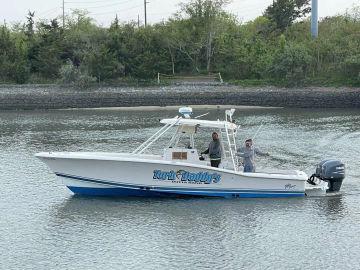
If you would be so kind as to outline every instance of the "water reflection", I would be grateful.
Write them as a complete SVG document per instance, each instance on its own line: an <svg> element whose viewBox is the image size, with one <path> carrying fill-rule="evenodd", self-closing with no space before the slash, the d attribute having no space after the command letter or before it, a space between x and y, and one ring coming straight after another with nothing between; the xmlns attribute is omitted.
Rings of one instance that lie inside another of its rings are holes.
<svg viewBox="0 0 360 270"><path fill-rule="evenodd" d="M276 216L280 213L291 211L295 213L306 203L304 198L278 199L219 199L215 198L211 199L203 198L157 198L108 198L75 196L70 197L60 204L54 206L52 211L53 221L57 224L72 223L76 224L87 223L96 223L104 225L108 225L116 220L116 223L127 222L131 220L136 223L147 224L147 226L151 226L155 220L159 224L172 224L179 229L186 231L201 227L205 230L219 229L224 232L228 230L232 231L232 226L237 226L246 227L250 235L256 227L266 226L268 218Z"/></svg>
<svg viewBox="0 0 360 270"><path fill-rule="evenodd" d="M328 218L332 220L335 220L343 218L348 214L348 209L342 194L340 193L336 193L338 194L329 194L328 193L326 197L316 199L315 201L318 208L318 214L322 216L326 216Z"/></svg>

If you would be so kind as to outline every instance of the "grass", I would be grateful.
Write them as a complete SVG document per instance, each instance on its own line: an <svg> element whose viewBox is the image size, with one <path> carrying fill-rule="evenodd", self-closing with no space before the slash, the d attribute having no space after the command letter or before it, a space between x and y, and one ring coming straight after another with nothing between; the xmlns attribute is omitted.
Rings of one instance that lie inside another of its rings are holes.
<svg viewBox="0 0 360 270"><path fill-rule="evenodd" d="M271 86L292 88L295 87L309 87L313 86L320 87L360 87L360 77L357 79L352 79L341 77L308 77L301 80L285 80L257 79L244 79L240 80L234 79L225 79L224 82L232 85L236 85L244 87L248 87ZM125 77L116 79L104 81L99 83L97 82L91 83L89 86L93 88L105 86L140 86L144 87L149 86L157 86L159 85L155 79L141 79L130 77ZM57 80L44 79L37 77L33 77L24 85L42 85L57 84ZM161 86L172 85L171 80L163 80L160 84ZM0 82L0 85L17 85L16 83L10 82Z"/></svg>

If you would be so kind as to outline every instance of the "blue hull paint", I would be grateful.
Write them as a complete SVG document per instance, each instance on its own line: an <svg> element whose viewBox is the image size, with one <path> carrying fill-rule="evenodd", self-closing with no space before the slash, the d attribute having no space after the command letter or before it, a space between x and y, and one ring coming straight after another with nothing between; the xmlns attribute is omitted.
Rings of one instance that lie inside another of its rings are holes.
<svg viewBox="0 0 360 270"><path fill-rule="evenodd" d="M129 197L133 196L138 197L175 197L180 195L173 194L169 194L158 192L141 190L137 190L124 188L93 188L77 187L67 186L74 194L88 196L100 196L121 197Z"/></svg>
<svg viewBox="0 0 360 270"><path fill-rule="evenodd" d="M302 197L305 195L301 193L277 193L243 192L245 193L237 192L205 192L201 191L197 192L177 191L173 192L156 191L152 190L120 188L93 188L77 187L67 186L74 193L79 195L92 196L110 196L115 197L126 196L149 197L184 197L188 196L195 197L193 196L204 197L212 197L235 198L271 198L294 197Z"/></svg>

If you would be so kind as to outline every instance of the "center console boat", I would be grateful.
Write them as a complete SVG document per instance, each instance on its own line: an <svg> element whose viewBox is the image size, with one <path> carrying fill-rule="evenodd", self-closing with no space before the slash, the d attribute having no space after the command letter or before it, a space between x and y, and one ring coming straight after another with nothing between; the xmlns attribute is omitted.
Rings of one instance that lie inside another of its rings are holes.
<svg viewBox="0 0 360 270"><path fill-rule="evenodd" d="M226 110L224 120L220 121L203 120L198 118L191 118L192 108L183 106L179 111L179 115L173 118L160 120L163 126L147 140L130 153L88 152L43 152L35 155L51 169L73 193L83 195L116 196L201 196L230 198L235 197L247 198L260 197L295 197L324 195L327 191L339 191L344 175L344 166L339 160L327 160L320 163L315 174L309 178L306 173L298 170L286 170L259 171L251 173L243 172L239 159L236 154L237 148L237 135L239 128L232 119L235 109ZM202 158L195 146L195 134L206 131L207 135L214 131L218 132L222 149L222 160L219 167L210 167L210 160ZM170 130L174 133L161 155L147 154L146 150ZM179 141L184 137L188 138L189 143L186 147L180 146Z"/></svg>

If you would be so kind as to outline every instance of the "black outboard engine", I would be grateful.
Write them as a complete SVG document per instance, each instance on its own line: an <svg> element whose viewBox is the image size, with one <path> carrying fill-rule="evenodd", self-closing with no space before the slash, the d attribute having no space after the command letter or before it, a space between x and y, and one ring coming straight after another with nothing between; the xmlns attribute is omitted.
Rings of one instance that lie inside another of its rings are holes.
<svg viewBox="0 0 360 270"><path fill-rule="evenodd" d="M316 168L316 173L311 176L308 181L310 184L314 184L314 179L315 177L327 182L328 182L329 188L326 192L332 192L339 191L341 187L343 180L345 177L345 165L341 161L333 159L327 159L329 160L324 160L319 163Z"/></svg>

